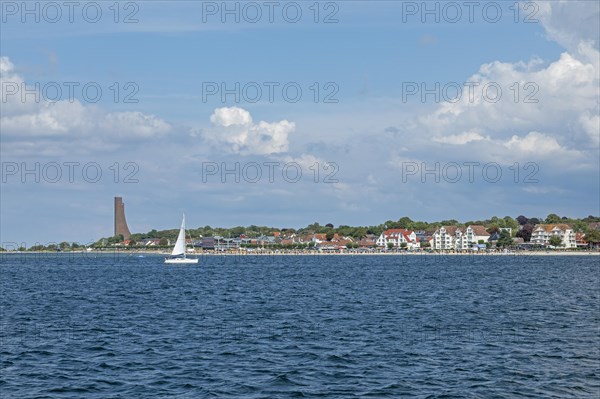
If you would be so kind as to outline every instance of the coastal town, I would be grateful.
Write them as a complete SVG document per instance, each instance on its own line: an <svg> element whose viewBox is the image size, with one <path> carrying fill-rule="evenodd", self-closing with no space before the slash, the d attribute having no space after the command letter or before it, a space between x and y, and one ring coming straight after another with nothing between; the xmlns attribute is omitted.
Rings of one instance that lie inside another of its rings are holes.
<svg viewBox="0 0 600 399"><path fill-rule="evenodd" d="M396 221L390 220L380 225L352 227L353 226L314 223L302 228L281 228L251 225L246 227L214 228L210 226L188 229L185 244L188 251L202 253L243 253L250 254L273 253L406 253L493 253L511 251L553 251L568 252L600 250L600 217L590 215L581 219L574 219L550 213L546 218L529 218L522 215L515 218L508 216L501 218L495 216L490 219L463 223L453 219L436 222L415 221L405 216ZM15 243L1 243L0 252L121 250L166 253L174 246L179 229L153 230L146 233L131 233L125 217L125 205L121 197L114 197L114 235L86 244L64 241L57 243L27 245Z"/></svg>
<svg viewBox="0 0 600 399"><path fill-rule="evenodd" d="M188 245L202 251L259 252L266 250L306 250L324 252L372 252L405 251L409 252L432 251L475 252L495 251L504 249L519 250L552 249L572 250L597 248L600 231L600 222L590 223L590 229L595 229L588 233L576 232L572 226L563 223L551 224L536 224L526 242L522 233L523 227L514 232L512 228L486 227L482 225L455 226L441 226L432 231L401 228L386 229L378 235L369 233L359 238L341 235L337 232L321 233L299 233L292 229L285 229L274 231L269 235L262 235L253 238L244 234L234 237L213 236L187 240ZM128 239L112 244L117 247L154 248L170 247L172 240L162 238L148 238L138 241Z"/></svg>
<svg viewBox="0 0 600 399"><path fill-rule="evenodd" d="M316 222L302 229L251 226L226 229L206 227L190 230L186 243L190 247L201 251L258 253L265 251L313 251L333 253L356 252L420 252L427 251L478 252L504 250L519 250L548 249L571 250L597 248L600 241L600 217L589 216L583 219L571 219L552 214L542 220L521 215L514 219L509 216L502 218L494 217L485 221L461 223L455 220L449 220L438 223L416 222L405 216L396 221L389 220L377 226L355 227L342 225L337 227L330 223L323 226ZM103 248L107 246L127 248L165 249L171 246L178 230L152 231L145 234L131 234L125 216L125 206L121 197L114 197L114 237L100 240L93 246Z"/></svg>

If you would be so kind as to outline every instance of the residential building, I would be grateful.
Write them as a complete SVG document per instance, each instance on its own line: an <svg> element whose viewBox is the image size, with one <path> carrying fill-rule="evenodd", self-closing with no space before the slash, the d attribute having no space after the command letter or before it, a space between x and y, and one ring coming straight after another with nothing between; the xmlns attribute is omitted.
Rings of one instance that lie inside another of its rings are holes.
<svg viewBox="0 0 600 399"><path fill-rule="evenodd" d="M443 226L433 232L431 243L431 249L438 250L452 250L456 249L455 244L458 227L454 226Z"/></svg>
<svg viewBox="0 0 600 399"><path fill-rule="evenodd" d="M531 237L530 242L535 244L544 245L550 245L550 237L556 236L560 237L562 241L562 246L565 248L574 248L577 246L575 233L571 226L564 224L539 224L534 227Z"/></svg>
<svg viewBox="0 0 600 399"><path fill-rule="evenodd" d="M467 240L472 244L478 244L480 240L484 242L483 243L487 242L490 236L486 229L484 225L469 225L466 230Z"/></svg>
<svg viewBox="0 0 600 399"><path fill-rule="evenodd" d="M487 242L490 236L483 225L471 225L465 228L454 226L442 226L433 233L431 242L431 248L437 250L457 250L461 251L470 249L481 240Z"/></svg>
<svg viewBox="0 0 600 399"><path fill-rule="evenodd" d="M420 243L414 231L403 229L389 229L383 232L382 232L376 242L377 245L383 247L387 247L389 243L393 244L393 247L401 247L404 242L408 249L420 248Z"/></svg>

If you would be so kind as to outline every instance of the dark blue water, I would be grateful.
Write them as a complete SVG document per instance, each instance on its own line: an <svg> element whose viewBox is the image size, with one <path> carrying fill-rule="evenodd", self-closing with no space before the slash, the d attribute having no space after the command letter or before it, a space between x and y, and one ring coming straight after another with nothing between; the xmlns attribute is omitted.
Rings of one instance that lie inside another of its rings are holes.
<svg viewBox="0 0 600 399"><path fill-rule="evenodd" d="M204 257L198 266L164 266L160 257L64 255L4 255L0 264L1 353L0 397L5 398L209 398L368 397L378 398L419 397L515 397L598 398L600 394L600 257L402 257L398 256Z"/></svg>

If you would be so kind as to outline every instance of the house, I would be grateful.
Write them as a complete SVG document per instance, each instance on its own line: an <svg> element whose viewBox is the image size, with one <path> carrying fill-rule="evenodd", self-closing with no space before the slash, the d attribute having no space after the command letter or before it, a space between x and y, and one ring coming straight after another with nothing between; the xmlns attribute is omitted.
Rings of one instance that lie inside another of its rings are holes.
<svg viewBox="0 0 600 399"><path fill-rule="evenodd" d="M213 237L204 237L194 242L194 247L199 247L206 250L214 250L215 248L215 238Z"/></svg>
<svg viewBox="0 0 600 399"><path fill-rule="evenodd" d="M415 235L419 242L426 242L432 236L433 232L431 231L428 232L424 230L417 230L413 232L415 232Z"/></svg>
<svg viewBox="0 0 600 399"><path fill-rule="evenodd" d="M490 236L486 229L484 225L469 225L466 230L467 238L470 243L478 245L479 241L487 242Z"/></svg>
<svg viewBox="0 0 600 399"><path fill-rule="evenodd" d="M317 234L313 234L312 238L312 242L316 243L316 244L327 241L326 234L324 233L319 233Z"/></svg>
<svg viewBox="0 0 600 399"><path fill-rule="evenodd" d="M375 236L373 235L368 235L362 238L361 238L359 242L358 243L359 247L364 248L373 248L377 245Z"/></svg>
<svg viewBox="0 0 600 399"><path fill-rule="evenodd" d="M270 245L278 243L277 242L277 240L275 236L267 236L263 235L259 237L250 241L250 243L260 246Z"/></svg>
<svg viewBox="0 0 600 399"><path fill-rule="evenodd" d="M139 243L139 245L144 246L159 246L160 244L160 239L156 238L149 238L147 239L141 240ZM168 243L170 246L170 242L168 239Z"/></svg>
<svg viewBox="0 0 600 399"><path fill-rule="evenodd" d="M465 228L454 226L442 226L433 233L431 242L431 248L437 250L468 250L472 248L474 244L478 244L481 240L486 243L489 239L490 235L482 225L470 225Z"/></svg>
<svg viewBox="0 0 600 399"><path fill-rule="evenodd" d="M497 243L500 238L500 233L498 232L493 232L495 233L491 234L488 240L492 247L495 247Z"/></svg>
<svg viewBox="0 0 600 399"><path fill-rule="evenodd" d="M546 246L550 244L550 238L554 236L560 237L564 248L577 248L576 240L576 236L571 226L564 224L538 224L533 229L530 241L532 243Z"/></svg>
<svg viewBox="0 0 600 399"><path fill-rule="evenodd" d="M576 246L579 247L586 247L589 245L586 239L585 238L585 234L581 233L576 233L575 236Z"/></svg>
<svg viewBox="0 0 600 399"><path fill-rule="evenodd" d="M438 229L436 229L432 236L432 240L430 241L431 249L438 250L451 250L456 249L455 244L458 227L454 226L443 226Z"/></svg>
<svg viewBox="0 0 600 399"><path fill-rule="evenodd" d="M386 247L391 243L395 247L401 247L404 242L408 249L420 248L420 243L414 231L403 229L389 229L383 232L382 232L376 242L377 246Z"/></svg>

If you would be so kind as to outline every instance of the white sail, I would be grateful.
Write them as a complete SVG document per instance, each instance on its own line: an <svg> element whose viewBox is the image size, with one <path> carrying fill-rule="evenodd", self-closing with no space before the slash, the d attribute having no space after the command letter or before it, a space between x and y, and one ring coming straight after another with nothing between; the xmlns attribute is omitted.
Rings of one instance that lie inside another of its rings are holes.
<svg viewBox="0 0 600 399"><path fill-rule="evenodd" d="M172 252L171 255L174 256L183 255L185 256L186 249L185 238L185 216L183 216L182 222L178 237Z"/></svg>
<svg viewBox="0 0 600 399"><path fill-rule="evenodd" d="M164 263L169 264L198 264L198 257L186 257L186 245L185 241L186 237L185 226L185 215L183 215L182 223L181 225L179 234L173 250L171 256L172 257L165 258Z"/></svg>

